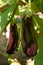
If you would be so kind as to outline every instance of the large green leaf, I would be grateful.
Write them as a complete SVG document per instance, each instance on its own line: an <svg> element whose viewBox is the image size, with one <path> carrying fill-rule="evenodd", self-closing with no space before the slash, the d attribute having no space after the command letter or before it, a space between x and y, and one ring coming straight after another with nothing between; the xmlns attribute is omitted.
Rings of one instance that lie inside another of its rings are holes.
<svg viewBox="0 0 43 65"><path fill-rule="evenodd" d="M43 65L43 35L39 35L39 39L38 37L39 43L39 52L35 58L34 63L34 65Z"/></svg>
<svg viewBox="0 0 43 65"><path fill-rule="evenodd" d="M15 13L15 12L18 7L17 8L19 0L18 1L17 3L17 0L14 0L14 3L8 6L8 7L5 11L0 14L0 35L6 26L11 20L11 19Z"/></svg>

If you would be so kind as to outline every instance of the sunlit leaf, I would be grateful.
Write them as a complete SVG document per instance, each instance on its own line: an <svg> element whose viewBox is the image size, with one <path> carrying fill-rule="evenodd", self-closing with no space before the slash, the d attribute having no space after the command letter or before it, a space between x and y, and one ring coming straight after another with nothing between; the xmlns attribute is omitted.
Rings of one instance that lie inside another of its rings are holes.
<svg viewBox="0 0 43 65"><path fill-rule="evenodd" d="M14 10L17 10L15 8L17 7L18 9L17 4L18 2L15 0L13 4L11 5L9 5L9 6L5 11L0 14L1 18L0 25L1 29L0 33L2 33L2 32L6 26L9 22L9 20L12 21L10 20ZM20 0L18 0L18 1L19 1Z"/></svg>

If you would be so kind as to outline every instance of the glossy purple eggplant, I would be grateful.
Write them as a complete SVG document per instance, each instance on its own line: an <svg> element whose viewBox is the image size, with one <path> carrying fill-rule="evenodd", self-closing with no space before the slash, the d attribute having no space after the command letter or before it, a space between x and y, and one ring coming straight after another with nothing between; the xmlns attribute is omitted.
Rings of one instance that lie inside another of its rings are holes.
<svg viewBox="0 0 43 65"><path fill-rule="evenodd" d="M17 25L15 23L14 25L10 24L10 34L7 47L6 52L9 54L13 54L13 53L17 46L18 42L17 35L18 35L17 30Z"/></svg>
<svg viewBox="0 0 43 65"><path fill-rule="evenodd" d="M22 24L22 36L21 34L22 38L22 47L24 52L28 57L32 57L36 55L37 54L38 46L38 38L37 33L34 29L34 26L32 20L32 15L31 17L27 17L26 19L25 17L21 20L23 21Z"/></svg>

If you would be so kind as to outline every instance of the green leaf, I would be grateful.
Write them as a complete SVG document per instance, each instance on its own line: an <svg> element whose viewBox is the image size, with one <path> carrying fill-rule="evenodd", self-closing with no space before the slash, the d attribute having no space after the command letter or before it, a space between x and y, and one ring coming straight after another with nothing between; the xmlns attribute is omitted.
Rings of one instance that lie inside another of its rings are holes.
<svg viewBox="0 0 43 65"><path fill-rule="evenodd" d="M42 53L43 49L43 35L39 35L38 39L39 41L39 52L35 58L34 63L34 65L39 65L37 64L42 65L43 65L43 51Z"/></svg>
<svg viewBox="0 0 43 65"><path fill-rule="evenodd" d="M31 7L32 13L35 13L39 11L39 10L36 5L36 3L35 5L33 1L31 4Z"/></svg>
<svg viewBox="0 0 43 65"><path fill-rule="evenodd" d="M1 34L6 26L7 24L8 26L9 22L11 22L11 19L16 12L15 11L17 7L18 9L17 5L19 1L19 0L18 1L18 2L15 0L13 1L15 2L11 5L9 5L9 6L5 11L0 14L1 21L0 22L0 34Z"/></svg>
<svg viewBox="0 0 43 65"><path fill-rule="evenodd" d="M43 32L43 19L39 18L36 14L35 16L34 14L33 19L40 31L41 32Z"/></svg>
<svg viewBox="0 0 43 65"><path fill-rule="evenodd" d="M37 7L39 10L39 11L43 12L43 0L31 0L31 2L35 2L34 3Z"/></svg>

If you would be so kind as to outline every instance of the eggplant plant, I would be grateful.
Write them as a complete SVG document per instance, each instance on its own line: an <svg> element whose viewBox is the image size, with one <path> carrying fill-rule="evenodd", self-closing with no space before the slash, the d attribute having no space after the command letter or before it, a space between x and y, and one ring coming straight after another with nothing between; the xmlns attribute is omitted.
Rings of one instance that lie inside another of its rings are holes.
<svg viewBox="0 0 43 65"><path fill-rule="evenodd" d="M8 44L6 50L7 54L11 54L9 55L13 54L13 53L16 49L18 46L21 51L21 47L22 47L23 52L27 55L25 56L32 58L30 57L34 57L38 55L37 53L39 48L38 37L39 36L43 34L43 1L41 0L12 0L14 1L10 0L0 0L0 35L2 35L2 34L5 29L9 24L10 22L10 33L8 41ZM21 42L21 46L20 48L19 46ZM21 26L19 26L20 23ZM18 32L19 30L19 34ZM19 35L19 39L18 37ZM19 28L21 29L18 29Z"/></svg>

